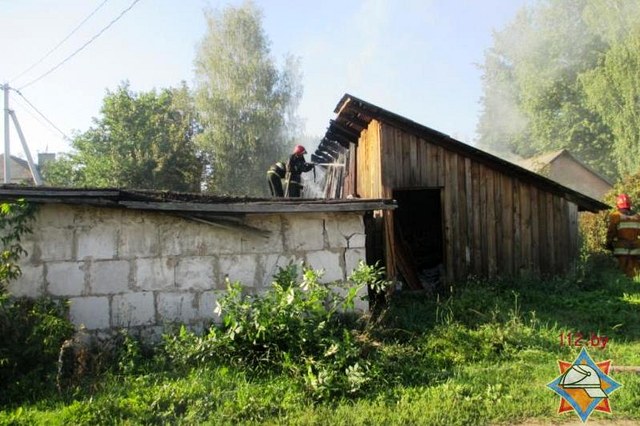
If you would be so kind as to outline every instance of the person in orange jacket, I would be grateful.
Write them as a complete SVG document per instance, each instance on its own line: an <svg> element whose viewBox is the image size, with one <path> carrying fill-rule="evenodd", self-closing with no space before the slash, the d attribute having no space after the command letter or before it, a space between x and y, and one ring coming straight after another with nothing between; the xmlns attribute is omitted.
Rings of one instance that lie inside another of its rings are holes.
<svg viewBox="0 0 640 426"><path fill-rule="evenodd" d="M607 235L607 247L612 251L618 262L619 266L627 276L632 277L636 276L640 271L640 215L631 209L631 198L626 194L619 194L616 200L616 204L617 210L610 214Z"/></svg>

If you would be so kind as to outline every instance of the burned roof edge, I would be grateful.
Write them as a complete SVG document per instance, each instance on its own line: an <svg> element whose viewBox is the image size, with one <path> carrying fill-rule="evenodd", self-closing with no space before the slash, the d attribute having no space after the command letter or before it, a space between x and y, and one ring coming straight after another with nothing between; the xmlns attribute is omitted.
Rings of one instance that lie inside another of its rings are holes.
<svg viewBox="0 0 640 426"><path fill-rule="evenodd" d="M576 204L580 211L589 211L593 212L611 209L609 205L566 187L554 181L487 152L457 140L448 135L365 101L346 92L337 105L334 111L338 115L334 121L339 122L344 119L348 125L350 119L347 115L350 109L357 111L359 115L364 115L370 120L374 118L380 121L389 123L405 130L431 136L429 142L437 144L446 149L463 154L502 172L514 174L524 180L552 193L560 194L569 201ZM350 142L357 143L357 139ZM364 117L355 117L360 120ZM330 126L328 132L332 131ZM357 130L359 126L354 126Z"/></svg>
<svg viewBox="0 0 640 426"><path fill-rule="evenodd" d="M189 212L230 214L241 214L311 213L322 212L357 212L394 209L398 206L393 199L302 199L280 198L276 199L221 196L215 196L206 194L184 193L165 191L84 188L49 188L11 185L0 185L0 200L9 201L19 199L24 199L29 202L48 204L77 204L104 207L115 207L138 210L148 210L181 213Z"/></svg>

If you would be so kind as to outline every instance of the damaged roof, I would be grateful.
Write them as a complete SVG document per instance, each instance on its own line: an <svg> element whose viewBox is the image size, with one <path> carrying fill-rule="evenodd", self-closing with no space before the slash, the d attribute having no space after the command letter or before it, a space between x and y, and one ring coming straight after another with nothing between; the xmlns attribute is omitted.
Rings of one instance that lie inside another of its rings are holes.
<svg viewBox="0 0 640 426"><path fill-rule="evenodd" d="M312 156L312 161L321 162L334 162L337 156L333 153L348 149L351 142L357 144L362 131L366 129L372 120L377 120L418 136L434 144L462 155L508 175L514 176L543 190L563 197L576 204L581 211L597 211L611 209L608 205L564 186L550 179L457 140L447 135L360 99L347 93L341 98L334 111L337 115L335 119L330 121L330 125L317 150Z"/></svg>
<svg viewBox="0 0 640 426"><path fill-rule="evenodd" d="M138 210L148 210L178 213L210 213L226 215L289 213L322 212L360 212L364 211L394 209L396 205L395 201L382 199L341 199L259 198L220 196L196 193L183 193L167 191L113 189L105 188L71 188L35 187L5 184L0 186L0 201L11 201L22 199L35 203L55 203L89 205L103 207L114 207Z"/></svg>

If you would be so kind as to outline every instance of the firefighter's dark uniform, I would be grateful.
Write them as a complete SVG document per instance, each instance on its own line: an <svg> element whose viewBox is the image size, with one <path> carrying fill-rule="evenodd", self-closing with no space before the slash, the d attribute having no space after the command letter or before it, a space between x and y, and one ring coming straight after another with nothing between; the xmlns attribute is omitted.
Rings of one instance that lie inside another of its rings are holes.
<svg viewBox="0 0 640 426"><path fill-rule="evenodd" d="M282 162L277 162L271 166L267 172L267 179L272 197L284 197L284 193L282 183L282 179L284 179L286 174L286 165Z"/></svg>
<svg viewBox="0 0 640 426"><path fill-rule="evenodd" d="M303 155L292 154L289 158L286 167L286 185L285 196L290 197L300 197L303 186L301 183L301 173L310 171L314 166L314 164L306 162Z"/></svg>
<svg viewBox="0 0 640 426"><path fill-rule="evenodd" d="M640 216L636 213L627 209L620 209L610 214L607 236L607 245L611 249L618 262L619 267L623 270L626 275L633 277L640 272Z"/></svg>

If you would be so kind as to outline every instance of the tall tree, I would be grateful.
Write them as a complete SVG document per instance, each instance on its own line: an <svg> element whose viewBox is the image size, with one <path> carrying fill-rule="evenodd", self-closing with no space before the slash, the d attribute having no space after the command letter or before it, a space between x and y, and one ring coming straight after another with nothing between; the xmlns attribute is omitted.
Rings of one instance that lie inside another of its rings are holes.
<svg viewBox="0 0 640 426"><path fill-rule="evenodd" d="M613 155L620 174L624 176L640 172L640 163L638 159L640 155L640 4L636 1L622 1L598 0L589 16L591 23L602 31L611 44L598 67L584 73L581 78L589 106L599 113L603 120L610 128L615 140Z"/></svg>
<svg viewBox="0 0 640 426"><path fill-rule="evenodd" d="M618 168L623 175L634 173L640 169L640 164L638 160L640 153L640 31L635 30L627 39L614 45L607 53L601 66L584 75L582 79L591 106L600 113L604 120L612 130L616 143L613 151Z"/></svg>
<svg viewBox="0 0 640 426"><path fill-rule="evenodd" d="M486 54L483 67L484 93L482 100L483 110L478 127L479 145L497 151L507 149L521 156L528 157L545 151L567 148L588 164L609 177L616 176L617 169L612 156L614 142L609 128L602 118L588 103L579 76L584 72L596 67L599 59L608 46L596 29L585 22L584 15L589 3L582 0L548 0L523 9L509 26L494 35L494 45Z"/></svg>
<svg viewBox="0 0 640 426"><path fill-rule="evenodd" d="M266 195L265 173L269 165L278 159L282 159L291 148L297 123L295 113L301 94L300 78L296 59L290 56L286 58L283 68L279 69L271 56L268 39L262 27L262 14L251 1L237 7L227 7L221 12L207 14L208 30L199 47L195 61L196 73L196 103L204 130L196 139L207 163L206 185L208 191L241 195Z"/></svg>
<svg viewBox="0 0 640 426"><path fill-rule="evenodd" d="M517 51L509 38L502 34L518 32L530 19L528 9L522 9L518 14L510 26L493 36L494 46L485 52L484 64L481 65L483 86L483 94L481 98L482 110L478 123L477 132L479 136L478 144L483 148L505 157L518 151L517 147L522 146L530 137L527 118L521 108L521 95L516 73Z"/></svg>
<svg viewBox="0 0 640 426"><path fill-rule="evenodd" d="M48 165L44 171L46 183L53 185L157 189L181 191L199 191L203 168L193 141L197 128L192 98L186 86L175 89L134 93L127 82L112 92L108 90L103 102L100 118L94 118L94 126L87 131L76 135L72 142L73 152Z"/></svg>

